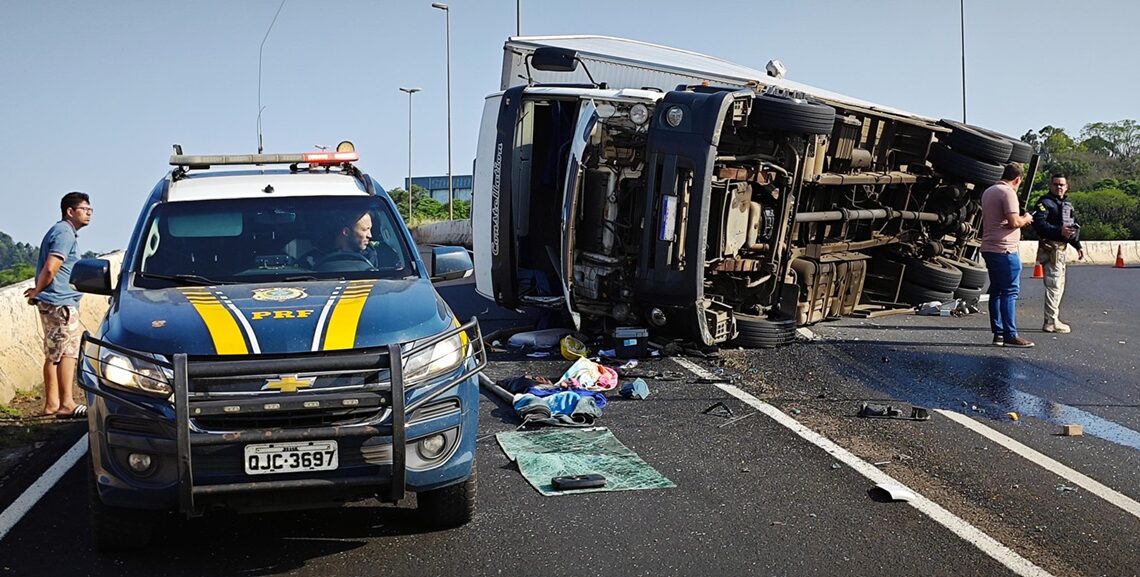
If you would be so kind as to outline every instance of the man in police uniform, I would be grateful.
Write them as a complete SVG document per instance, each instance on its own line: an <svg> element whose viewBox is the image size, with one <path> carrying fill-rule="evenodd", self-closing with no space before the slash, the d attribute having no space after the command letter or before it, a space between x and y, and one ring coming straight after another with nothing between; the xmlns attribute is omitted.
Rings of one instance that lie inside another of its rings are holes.
<svg viewBox="0 0 1140 577"><path fill-rule="evenodd" d="M1044 273L1045 298L1043 332L1066 333L1072 332L1070 326L1059 320L1059 309L1065 286L1066 262L1067 245L1072 245L1077 251L1079 260L1083 260L1085 254L1079 239L1079 226L1076 222L1073 206L1065 197L1068 189L1067 178L1064 174L1056 173L1050 177L1049 193L1040 200L1033 215L1033 226L1040 239L1037 255L1037 262L1042 265Z"/></svg>

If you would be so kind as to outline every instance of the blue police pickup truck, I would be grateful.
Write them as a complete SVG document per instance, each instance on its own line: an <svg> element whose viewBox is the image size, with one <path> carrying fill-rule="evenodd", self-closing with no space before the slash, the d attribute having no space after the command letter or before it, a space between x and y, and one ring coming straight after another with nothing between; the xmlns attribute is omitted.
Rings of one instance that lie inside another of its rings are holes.
<svg viewBox="0 0 1140 577"><path fill-rule="evenodd" d="M391 199L375 180L355 167L358 155L346 141L333 153L185 156L176 145L171 170L148 195L132 234L120 274L113 275L107 260L84 259L75 266L71 283L82 292L110 296L111 307L95 334L84 335L78 377L89 399L90 501L94 542L101 551L145 546L162 518L177 513L195 517L219 508L243 512L332 506L369 497L394 504L413 492L424 520L439 527L465 524L474 515L478 374L486 364L477 320L459 321L431 283L470 275L473 262L460 247L434 247L429 270Z"/></svg>

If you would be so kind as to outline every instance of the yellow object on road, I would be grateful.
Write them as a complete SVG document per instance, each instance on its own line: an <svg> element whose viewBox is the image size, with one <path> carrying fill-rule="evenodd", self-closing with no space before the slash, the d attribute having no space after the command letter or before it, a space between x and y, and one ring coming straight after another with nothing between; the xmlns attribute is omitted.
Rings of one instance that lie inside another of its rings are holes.
<svg viewBox="0 0 1140 577"><path fill-rule="evenodd" d="M566 360L573 361L588 354L588 349L586 345L572 335L565 335L560 342L560 350L562 355Z"/></svg>

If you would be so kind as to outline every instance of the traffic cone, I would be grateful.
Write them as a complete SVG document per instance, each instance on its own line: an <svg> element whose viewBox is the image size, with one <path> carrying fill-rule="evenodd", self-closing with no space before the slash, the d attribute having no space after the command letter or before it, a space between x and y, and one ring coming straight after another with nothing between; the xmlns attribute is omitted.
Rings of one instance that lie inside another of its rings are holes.
<svg viewBox="0 0 1140 577"><path fill-rule="evenodd" d="M1043 274L1043 266L1041 263L1037 263L1034 268L1033 275L1033 279L1043 279L1044 275Z"/></svg>
<svg viewBox="0 0 1140 577"><path fill-rule="evenodd" d="M1121 245L1118 244L1118 250L1114 264L1114 268L1124 268L1124 261L1122 253Z"/></svg>

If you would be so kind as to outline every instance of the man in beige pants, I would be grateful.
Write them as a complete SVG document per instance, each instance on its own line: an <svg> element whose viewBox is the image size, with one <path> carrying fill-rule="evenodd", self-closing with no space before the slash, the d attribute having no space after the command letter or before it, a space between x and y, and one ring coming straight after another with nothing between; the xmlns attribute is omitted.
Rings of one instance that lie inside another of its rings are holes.
<svg viewBox="0 0 1140 577"><path fill-rule="evenodd" d="M1068 189L1067 178L1064 174L1056 173L1050 177L1049 193L1040 200L1033 215L1033 226L1040 239L1036 261L1043 266L1045 295L1043 331L1053 333L1071 333L1071 327L1059 319L1059 309L1065 286L1067 246L1072 245L1078 252L1078 259L1083 261L1084 251L1079 239L1079 226L1076 222L1073 206L1065 197Z"/></svg>

